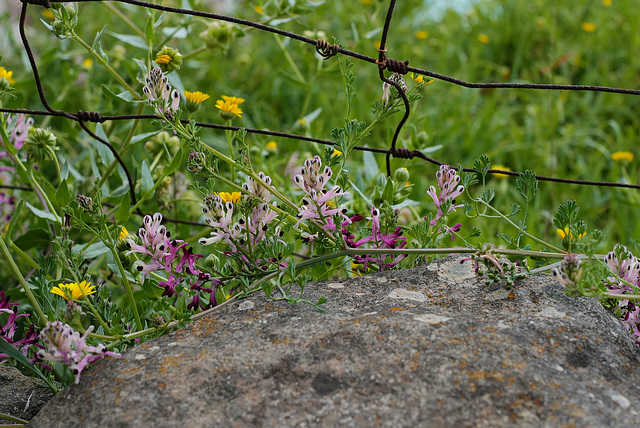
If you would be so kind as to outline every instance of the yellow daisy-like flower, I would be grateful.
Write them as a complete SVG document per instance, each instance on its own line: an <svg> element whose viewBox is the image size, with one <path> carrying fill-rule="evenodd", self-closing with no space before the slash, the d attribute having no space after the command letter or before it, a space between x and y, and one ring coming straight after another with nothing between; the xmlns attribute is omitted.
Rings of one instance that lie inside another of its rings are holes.
<svg viewBox="0 0 640 428"><path fill-rule="evenodd" d="M93 67L93 63L92 59L88 58L82 62L82 67L87 70L91 69Z"/></svg>
<svg viewBox="0 0 640 428"><path fill-rule="evenodd" d="M593 32L597 29L596 28L595 24L587 22L583 22L581 26L582 29L587 32Z"/></svg>
<svg viewBox="0 0 640 428"><path fill-rule="evenodd" d="M119 237L119 240L123 240L127 238L129 235L129 234L126 228L123 226L121 229Z"/></svg>
<svg viewBox="0 0 640 428"><path fill-rule="evenodd" d="M274 141L270 141L266 144L265 148L269 150L273 150L277 149L277 143Z"/></svg>
<svg viewBox="0 0 640 428"><path fill-rule="evenodd" d="M49 291L62 297L67 300L71 300L72 299L77 300L83 297L83 296L87 296L96 292L95 287L91 285L91 283L86 281L82 281L79 285L75 282L66 284L60 283Z"/></svg>
<svg viewBox="0 0 640 428"><path fill-rule="evenodd" d="M503 165L494 165L496 166L492 166L492 169L507 171L511 171L512 170L508 167ZM509 176L508 174L495 173L491 173L495 176L501 178L505 178Z"/></svg>
<svg viewBox="0 0 640 428"><path fill-rule="evenodd" d="M7 71L4 67L0 66L0 79L4 79L7 80L10 85L12 85L17 81L14 79L12 79L13 72L11 71Z"/></svg>
<svg viewBox="0 0 640 428"><path fill-rule="evenodd" d="M154 61L159 64L167 64L171 63L172 59L172 57L168 55L159 55Z"/></svg>
<svg viewBox="0 0 640 428"><path fill-rule="evenodd" d="M489 43L490 39L488 35L484 34L480 34L479 36L478 34L478 41L485 44Z"/></svg>
<svg viewBox="0 0 640 428"><path fill-rule="evenodd" d="M215 106L220 110L220 114L223 119L227 120L231 120L236 116L241 118L242 111L237 104L226 100L225 101L221 100L217 100Z"/></svg>
<svg viewBox="0 0 640 428"><path fill-rule="evenodd" d="M611 159L617 162L622 161L626 161L630 162L634 160L634 155L632 152L626 151L618 151L613 153L612 152Z"/></svg>
<svg viewBox="0 0 640 428"><path fill-rule="evenodd" d="M238 105L241 104L246 101L242 98L233 96L228 96L222 95L222 99L226 102L230 102L229 103Z"/></svg>
<svg viewBox="0 0 640 428"><path fill-rule="evenodd" d="M199 91L194 92L186 91L185 89L184 94L187 101L188 102L194 103L196 104L200 104L206 100L210 98L211 97L207 94L203 93Z"/></svg>
<svg viewBox="0 0 640 428"><path fill-rule="evenodd" d="M425 31L421 30L416 32L416 37L423 40L427 38L428 37L428 33Z"/></svg>
<svg viewBox="0 0 640 428"><path fill-rule="evenodd" d="M236 203L240 201L242 196L241 192L235 192L231 193L227 192L216 192L215 194L221 197L224 203L229 202Z"/></svg>
<svg viewBox="0 0 640 428"><path fill-rule="evenodd" d="M561 239L563 239L568 236L573 240L574 236L572 232L571 233L568 226L563 229L565 230L559 229L557 229L557 232ZM586 232L578 235L578 239L582 239L586 234Z"/></svg>

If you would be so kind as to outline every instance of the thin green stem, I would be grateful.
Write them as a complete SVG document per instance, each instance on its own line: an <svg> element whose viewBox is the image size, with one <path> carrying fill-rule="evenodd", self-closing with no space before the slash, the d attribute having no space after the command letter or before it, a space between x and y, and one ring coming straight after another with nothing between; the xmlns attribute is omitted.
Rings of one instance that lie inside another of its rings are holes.
<svg viewBox="0 0 640 428"><path fill-rule="evenodd" d="M113 69L97 52L93 50L91 46L88 44L75 33L75 31L72 31L72 38L78 43L84 47L88 52L92 54L98 63L107 69L107 70L127 91L133 95L136 99L141 100L142 98L134 89L130 87L124 79L120 76L118 72Z"/></svg>
<svg viewBox="0 0 640 428"><path fill-rule="evenodd" d="M0 234L0 250L5 258L14 277L18 280L39 318L41 328L45 326L48 320L31 290L26 282L24 277L13 259L5 242L5 237Z"/></svg>
<svg viewBox="0 0 640 428"><path fill-rule="evenodd" d="M129 304L133 312L136 323L139 330L143 330L143 326L139 315L135 298L133 294L132 286L130 284L123 266L121 262L116 249L114 245L108 245L112 253L121 275L125 288L129 302Z"/></svg>
<svg viewBox="0 0 640 428"><path fill-rule="evenodd" d="M517 229L521 234L544 246L557 252L563 252L563 250L550 244L545 241L530 234L513 222L507 217L498 210L486 202L481 199L472 199L473 201L481 203L493 211L501 218Z"/></svg>
<svg viewBox="0 0 640 428"><path fill-rule="evenodd" d="M13 422L15 422L22 425L10 424L12 425L0 425L0 427L17 427L27 425L28 421L9 415L4 413L0 413L0 419L4 419Z"/></svg>
<svg viewBox="0 0 640 428"><path fill-rule="evenodd" d="M280 36L274 33L274 37L278 45L281 49L287 61L291 67L299 82L306 86L308 85L304 77L297 66L295 62L291 56L288 50L285 46Z"/></svg>
<svg viewBox="0 0 640 428"><path fill-rule="evenodd" d="M104 2L104 4L122 20L126 24L135 32L142 38L145 39L146 37L145 33L132 21L128 17L128 16L118 9L110 2Z"/></svg>

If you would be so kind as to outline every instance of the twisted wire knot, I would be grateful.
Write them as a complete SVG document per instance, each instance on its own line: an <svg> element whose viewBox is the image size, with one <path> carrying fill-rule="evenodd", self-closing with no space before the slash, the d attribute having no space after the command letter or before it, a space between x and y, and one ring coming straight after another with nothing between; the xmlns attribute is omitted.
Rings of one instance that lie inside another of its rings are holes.
<svg viewBox="0 0 640 428"><path fill-rule="evenodd" d="M102 117L99 112L95 112L85 111L80 110L77 112L77 116L80 121L87 122L98 122L103 123L106 119L102 118Z"/></svg>
<svg viewBox="0 0 640 428"><path fill-rule="evenodd" d="M37 5L42 6L46 8L50 8L51 7L50 2L50 0L22 0L20 1L25 2L28 4Z"/></svg>
<svg viewBox="0 0 640 428"><path fill-rule="evenodd" d="M403 61L387 58L386 61L386 68L391 72L400 73L398 74L403 74L403 75L408 73L408 69L407 69L409 62L408 60L404 61Z"/></svg>
<svg viewBox="0 0 640 428"><path fill-rule="evenodd" d="M316 42L316 52L326 60L337 54L339 48L336 42L332 46L325 40L318 39Z"/></svg>
<svg viewBox="0 0 640 428"><path fill-rule="evenodd" d="M397 148L393 151L393 155L395 158L408 159L413 159L414 155L414 151L404 148Z"/></svg>

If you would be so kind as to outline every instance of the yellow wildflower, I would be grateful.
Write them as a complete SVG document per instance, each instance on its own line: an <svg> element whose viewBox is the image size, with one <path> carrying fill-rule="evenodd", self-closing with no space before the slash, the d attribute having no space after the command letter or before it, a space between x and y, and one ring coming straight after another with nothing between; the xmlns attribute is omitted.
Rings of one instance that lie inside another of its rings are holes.
<svg viewBox="0 0 640 428"><path fill-rule="evenodd" d="M261 15L265 12L264 11L262 7L258 5L254 6L254 8L255 12Z"/></svg>
<svg viewBox="0 0 640 428"><path fill-rule="evenodd" d="M123 226L121 229L119 236L119 240L123 240L126 239L129 235L129 234L126 228Z"/></svg>
<svg viewBox="0 0 640 428"><path fill-rule="evenodd" d="M416 37L423 40L427 38L428 37L428 33L425 31L421 30L416 32Z"/></svg>
<svg viewBox="0 0 640 428"><path fill-rule="evenodd" d="M227 100L223 101L224 100L217 100L215 106L220 110L220 114L222 118L226 120L230 120L234 118L234 116L241 117L243 112L236 103L233 103Z"/></svg>
<svg viewBox="0 0 640 428"><path fill-rule="evenodd" d="M266 144L265 148L269 150L273 150L277 149L277 143L274 141L270 141Z"/></svg>
<svg viewBox="0 0 640 428"><path fill-rule="evenodd" d="M360 2L364 5L371 5L373 4L373 0L363 0Z"/></svg>
<svg viewBox="0 0 640 428"><path fill-rule="evenodd" d="M375 48L378 49L380 48L381 44L381 42L380 41L376 41L374 44Z"/></svg>
<svg viewBox="0 0 640 428"><path fill-rule="evenodd" d="M335 148L332 154L332 156L341 156L342 154L342 152L336 149Z"/></svg>
<svg viewBox="0 0 640 428"><path fill-rule="evenodd" d="M82 67L87 70L91 69L93 67L93 63L92 59L88 58L82 62Z"/></svg>
<svg viewBox="0 0 640 428"><path fill-rule="evenodd" d="M595 24L587 22L583 22L581 26L582 29L587 32L593 32L597 29L596 28Z"/></svg>
<svg viewBox="0 0 640 428"><path fill-rule="evenodd" d="M226 102L230 102L229 103L238 105L243 103L245 100L242 98L237 97L233 96L228 96L222 95L222 99Z"/></svg>
<svg viewBox="0 0 640 428"><path fill-rule="evenodd" d="M512 170L508 167L503 165L494 165L496 166L492 166L492 169L507 171L511 171ZM495 173L491 173L495 176L500 178L504 178L510 176L507 174Z"/></svg>
<svg viewBox="0 0 640 428"><path fill-rule="evenodd" d="M71 300L72 299L77 300L85 296L95 293L96 291L94 286L91 286L91 283L86 281L82 281L79 285L75 282L66 284L60 283L49 291L60 296L67 300Z"/></svg>
<svg viewBox="0 0 640 428"><path fill-rule="evenodd" d="M574 239L574 236L572 232L571 233L568 226L563 229L565 230L559 229L557 229L557 232L561 239L563 239L568 236L572 239ZM578 235L578 239L582 239L586 234L586 232Z"/></svg>
<svg viewBox="0 0 640 428"><path fill-rule="evenodd" d="M187 101L187 102L191 102L196 104L200 104L211 97L207 94L203 93L199 91L194 92L186 91L185 89L184 94Z"/></svg>
<svg viewBox="0 0 640 428"><path fill-rule="evenodd" d="M8 81L9 85L13 85L16 81L15 79L12 79L13 72L11 71L7 71L4 67L0 66L0 79L4 78L4 79Z"/></svg>
<svg viewBox="0 0 640 428"><path fill-rule="evenodd" d="M620 161L625 161L629 162L633 161L634 157L634 153L627 151L619 151L612 153L611 158L616 162Z"/></svg>
<svg viewBox="0 0 640 428"><path fill-rule="evenodd" d="M224 203L229 202L236 203L240 201L242 196L241 192L235 192L231 193L227 192L216 192L215 194L221 197Z"/></svg>
<svg viewBox="0 0 640 428"><path fill-rule="evenodd" d="M423 82L424 80L424 76L420 74L414 75L414 73L411 73L411 76L413 80L414 80L416 84L419 84Z"/></svg>
<svg viewBox="0 0 640 428"><path fill-rule="evenodd" d="M612 0L603 0L603 5L606 6L610 6L612 2Z"/></svg>
<svg viewBox="0 0 640 428"><path fill-rule="evenodd" d="M167 64L171 63L172 59L172 57L168 55L159 55L154 61L159 64Z"/></svg>
<svg viewBox="0 0 640 428"><path fill-rule="evenodd" d="M478 34L478 41L485 44L489 43L490 39L488 35L484 34L480 34L479 36Z"/></svg>

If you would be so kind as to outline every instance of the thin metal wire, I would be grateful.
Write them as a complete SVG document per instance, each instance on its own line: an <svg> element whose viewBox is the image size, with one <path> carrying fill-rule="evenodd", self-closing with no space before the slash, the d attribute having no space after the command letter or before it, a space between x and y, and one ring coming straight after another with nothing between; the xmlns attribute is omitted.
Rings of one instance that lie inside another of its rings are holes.
<svg viewBox="0 0 640 428"><path fill-rule="evenodd" d="M403 62L386 58L386 43L396 0L391 0L387 14L381 40L378 59L340 48L336 45L331 46L331 54L340 53L370 63L378 64L380 79L397 89L405 105L405 112L394 133L390 149L382 149L360 146L353 147L357 150L385 154L387 159L387 174L390 175L390 156L406 159L419 158L436 165L443 165L444 162L431 158L418 150L412 150L395 147L401 129L411 113L408 99L399 85L384 76L384 69L403 72L409 71L469 88L541 89L550 90L587 91L616 93L630 95L640 95L640 90L584 85L559 85L524 83L471 83L448 76L422 69L408 66L408 61ZM48 111L0 108L0 112L20 113L38 115L58 116L79 122L83 129L99 142L108 146L126 173L133 203L136 203L134 187L130 174L115 148L89 130L83 122L89 120L94 121L144 119L160 119L154 115L131 115L103 116L97 112L86 112L80 111L76 114L54 109L47 102L34 56L25 33L25 23L26 11L28 3L43 5L42 0L23 0L23 5L20 20L20 30L21 38L32 68L36 85L41 102ZM159 5L136 0L113 0L120 2L170 12L221 20L251 27L281 35L318 47L319 41L287 31L251 21L223 15ZM640 185L542 176L536 176L537 180L573 184L640 189ZM282 132L243 128L249 133L287 138L335 146L336 142ZM198 126L205 128L238 131L241 127L196 122ZM488 172L514 176L520 176L519 172L492 169ZM100 2L103 0L78 0L78 2ZM478 172L472 168L463 168L468 172ZM51 3L63 2L54 0ZM183 124L189 122L182 119Z"/></svg>

